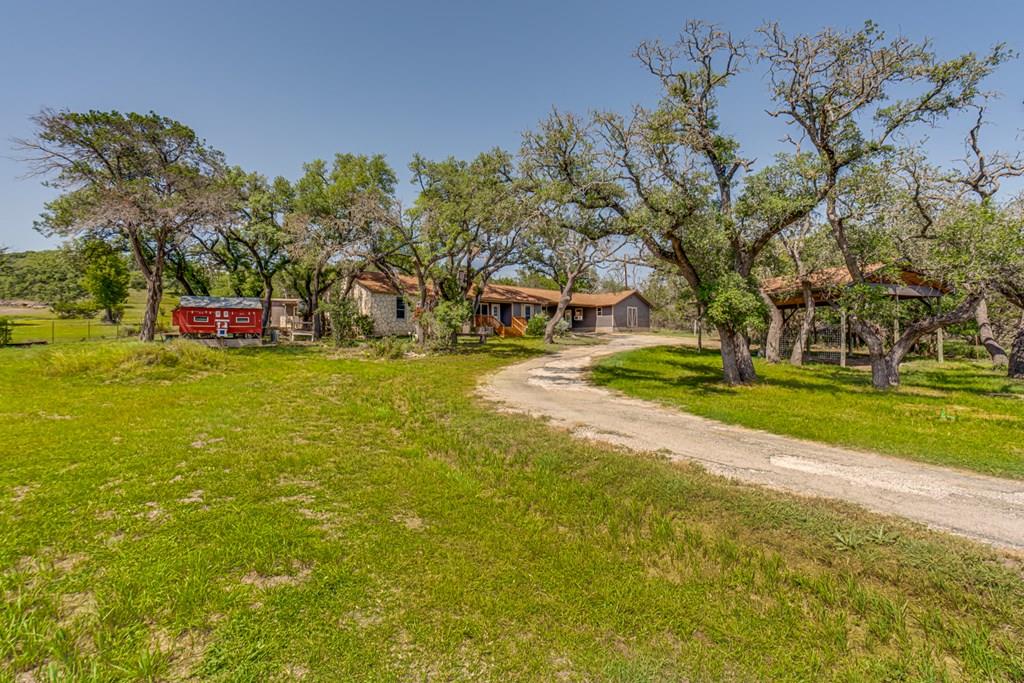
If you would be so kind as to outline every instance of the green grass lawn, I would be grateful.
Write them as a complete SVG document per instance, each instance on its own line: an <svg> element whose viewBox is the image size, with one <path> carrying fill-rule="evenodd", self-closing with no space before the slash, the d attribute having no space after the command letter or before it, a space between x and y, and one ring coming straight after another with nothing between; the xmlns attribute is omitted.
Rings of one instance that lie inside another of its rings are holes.
<svg viewBox="0 0 1024 683"><path fill-rule="evenodd" d="M755 361L760 380L756 386L731 388L721 383L721 360L716 350L700 354L691 349L659 347L620 354L603 359L593 371L594 381L636 397L664 402L692 413L724 422L827 443L864 449L1008 477L1024 478L1024 382L1014 381L982 362L949 362L941 365L930 361L916 361L903 365L901 388L885 393L871 389L869 372L824 365L793 366Z"/></svg>
<svg viewBox="0 0 1024 683"><path fill-rule="evenodd" d="M732 483L689 467L583 442L528 418L497 413L471 395L481 375L541 351L538 342L497 340L456 354L380 362L316 347L218 350L182 343L144 346L126 341L0 351L0 676L33 675L32 680L393 680L964 680L1009 681L1024 678L1024 582L1019 564L969 542L831 503L806 500Z"/></svg>
<svg viewBox="0 0 1024 683"><path fill-rule="evenodd" d="M129 295L121 325L105 324L101 322L99 314L95 319L59 319L48 309L0 309L0 317L8 317L14 322L12 342L34 342L61 343L107 339L111 339L126 333L125 326L133 326L137 329L143 318L145 301L145 292L141 290L132 290ZM165 296L161 306L160 323L166 325L170 325L171 312L177 302L177 297ZM14 312L11 315L4 312L9 310Z"/></svg>

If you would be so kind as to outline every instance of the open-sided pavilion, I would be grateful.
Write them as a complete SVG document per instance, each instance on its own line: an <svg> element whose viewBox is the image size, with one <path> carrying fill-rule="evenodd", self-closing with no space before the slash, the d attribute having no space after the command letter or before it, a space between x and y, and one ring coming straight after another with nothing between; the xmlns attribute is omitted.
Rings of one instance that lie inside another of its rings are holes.
<svg viewBox="0 0 1024 683"><path fill-rule="evenodd" d="M898 304L903 301L918 300L924 301L928 306L938 308L942 296L950 291L948 287L916 271L905 268L886 267L882 264L874 264L864 268L865 278L870 286L877 287ZM764 291L783 315L784 327L797 312L805 309L806 305L801 279L795 275L768 279L764 284ZM816 306L839 307L839 300L843 290L853 284L853 279L846 267L824 268L810 275L811 295ZM848 329L846 312L840 308L839 359L842 366L846 367L850 334ZM936 333L936 355L939 362L943 360L943 332L941 328ZM900 336L898 316L894 321L894 339Z"/></svg>

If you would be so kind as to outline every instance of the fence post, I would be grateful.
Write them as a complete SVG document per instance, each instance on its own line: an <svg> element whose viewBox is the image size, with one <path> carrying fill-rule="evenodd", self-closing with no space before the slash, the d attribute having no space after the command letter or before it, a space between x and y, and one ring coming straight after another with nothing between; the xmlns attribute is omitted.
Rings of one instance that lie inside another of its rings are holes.
<svg viewBox="0 0 1024 683"><path fill-rule="evenodd" d="M91 321L87 319L87 341L91 340Z"/></svg>
<svg viewBox="0 0 1024 683"><path fill-rule="evenodd" d="M847 367L847 320L845 310L840 310L840 363L841 367Z"/></svg>
<svg viewBox="0 0 1024 683"><path fill-rule="evenodd" d="M55 321L51 320L51 344L55 343Z"/></svg>

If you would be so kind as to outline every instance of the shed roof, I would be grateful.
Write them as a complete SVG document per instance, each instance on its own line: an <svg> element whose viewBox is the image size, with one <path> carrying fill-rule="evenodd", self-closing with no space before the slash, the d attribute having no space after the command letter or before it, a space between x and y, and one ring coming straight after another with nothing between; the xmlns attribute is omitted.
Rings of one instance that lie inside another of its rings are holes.
<svg viewBox="0 0 1024 683"><path fill-rule="evenodd" d="M262 310L263 307L262 302L259 298L251 297L224 297L202 296L180 296L178 308L256 309Z"/></svg>
<svg viewBox="0 0 1024 683"><path fill-rule="evenodd" d="M951 288L940 282L929 278L924 274L907 268L897 269L895 276L883 263L874 263L862 268L868 283L886 288L891 295L903 298L933 298L949 292ZM823 268L809 276L815 303L826 303L834 301L839 290L853 284L853 278L845 266ZM784 308L804 305L800 279L796 276L781 276L767 279L763 284L764 291L770 296L777 307Z"/></svg>

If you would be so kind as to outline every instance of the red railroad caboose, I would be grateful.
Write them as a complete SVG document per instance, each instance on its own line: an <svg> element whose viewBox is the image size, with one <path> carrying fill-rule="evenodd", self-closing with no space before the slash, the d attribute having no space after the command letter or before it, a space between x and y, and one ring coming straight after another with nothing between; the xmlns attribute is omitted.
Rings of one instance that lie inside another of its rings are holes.
<svg viewBox="0 0 1024 683"><path fill-rule="evenodd" d="M231 297L182 296L177 307L173 310L172 321L183 337L194 338L216 337L223 338L250 338L262 336L261 321L263 306L259 298Z"/></svg>

